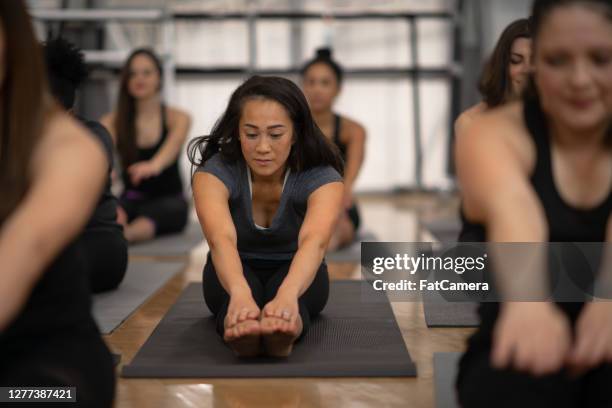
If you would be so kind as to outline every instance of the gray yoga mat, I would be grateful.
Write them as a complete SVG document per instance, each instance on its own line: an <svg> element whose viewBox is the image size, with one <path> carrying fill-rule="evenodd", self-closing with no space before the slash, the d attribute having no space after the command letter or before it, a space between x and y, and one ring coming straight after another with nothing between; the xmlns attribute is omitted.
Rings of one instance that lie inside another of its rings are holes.
<svg viewBox="0 0 612 408"><path fill-rule="evenodd" d="M429 301L424 297L423 306L426 324L429 328L462 327L476 327L480 324L477 312L478 303L472 302L455 302Z"/></svg>
<svg viewBox="0 0 612 408"><path fill-rule="evenodd" d="M441 219L433 221L423 222L421 224L422 228L428 230L438 241L443 242L457 242L461 228L461 221L457 218L448 218L446 219Z"/></svg>
<svg viewBox="0 0 612 408"><path fill-rule="evenodd" d="M192 249L204 240L200 225L195 222L191 222L186 227L182 234L174 234L158 237L153 240L141 243L130 245L129 250L129 255L154 256L178 256L187 255Z"/></svg>
<svg viewBox="0 0 612 408"><path fill-rule="evenodd" d="M209 378L332 377L403 377L416 375L416 368L410 357L389 303L381 292L373 292L380 302L361 302L362 290L359 281L332 281L330 289L330 300L322 315L313 321L310 329L288 358L273 358L261 357L246 359L235 357L216 332L214 321L203 300L201 285L194 283L187 287L176 303L169 311L131 362L123 368L123 377L140 378Z"/></svg>
<svg viewBox="0 0 612 408"><path fill-rule="evenodd" d="M167 282L173 276L181 270L184 264L180 262L129 261L128 267L125 278L117 289L93 296L93 314L102 334L109 334L125 320L141 305Z"/></svg>
<svg viewBox="0 0 612 408"><path fill-rule="evenodd" d="M348 262L361 263L361 242L372 242L377 240L375 236L372 232L366 230L361 232L358 232L353 243L349 246L339 250L327 253L325 257L326 261L331 262Z"/></svg>
<svg viewBox="0 0 612 408"><path fill-rule="evenodd" d="M434 353L434 378L435 390L436 408L459 408L459 405L457 401L455 387L455 381L458 371L458 363L462 353Z"/></svg>

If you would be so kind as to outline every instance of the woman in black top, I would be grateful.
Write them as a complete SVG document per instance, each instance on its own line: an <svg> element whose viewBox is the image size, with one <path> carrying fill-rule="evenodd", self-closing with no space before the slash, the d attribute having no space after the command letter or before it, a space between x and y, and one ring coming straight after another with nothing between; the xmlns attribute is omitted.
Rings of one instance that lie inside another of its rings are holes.
<svg viewBox="0 0 612 408"><path fill-rule="evenodd" d="M334 102L340 91L343 77L343 71L339 64L333 60L329 49L319 49L315 58L306 63L302 69L302 84L305 96L307 97L314 120L326 136L336 144L340 151L345 164L344 178L345 190L343 202L344 209L341 213L335 230L329 245L329 251L351 244L360 225L360 218L359 211L353 196L353 188L364 160L366 133L364 127L355 121L334 112L333 107Z"/></svg>
<svg viewBox="0 0 612 408"><path fill-rule="evenodd" d="M533 11L534 63L533 82L522 103L513 103L483 115L457 141L457 161L466 219L462 235L464 241L514 242L611 242L612 235L612 5L609 1L581 0L535 0ZM517 406L552 407L612 407L609 385L612 381L612 302L578 303L526 302L511 301L530 291L529 296L547 294L545 261L538 270L531 270L532 259L520 257L505 265L496 265L495 276L505 303L485 303L480 307L481 324L462 359L457 383L460 401L463 407L513 407ZM603 258L600 279L609 281L612 277L610 258ZM529 279L530 285L514 285L525 278Z"/></svg>
<svg viewBox="0 0 612 408"><path fill-rule="evenodd" d="M3 113L0 133L0 270L0 387L76 387L76 407L111 407L114 393L114 372L110 353L101 338L90 311L91 303L86 264L80 245L74 241L90 217L104 185L107 165L103 149L79 124L58 108L48 90L41 52L24 6L20 0L0 2L0 109Z"/></svg>
<svg viewBox="0 0 612 408"><path fill-rule="evenodd" d="M123 224L126 239L130 242L147 240L159 235L183 231L187 221L188 206L184 196L178 161L190 126L190 118L188 114L178 109L164 105L161 99L162 73L161 63L154 53L147 49L137 49L130 55L122 71L119 97L116 111L109 113L100 120L110 132L116 142L122 165L124 190L120 202L118 221Z"/></svg>
<svg viewBox="0 0 612 408"><path fill-rule="evenodd" d="M124 237L122 226L117 223L117 199L111 194L111 174L113 167L113 155L114 149L111 137L107 130L98 122L79 119L104 147L108 161L108 176L105 188L97 204L96 208L83 233L81 239L89 264L91 289L95 293L104 292L118 287L125 275L128 260L127 243ZM82 54L78 48L63 39L59 38L44 43L44 53L51 91L56 99L70 112L73 108L77 89L87 76L87 72Z"/></svg>

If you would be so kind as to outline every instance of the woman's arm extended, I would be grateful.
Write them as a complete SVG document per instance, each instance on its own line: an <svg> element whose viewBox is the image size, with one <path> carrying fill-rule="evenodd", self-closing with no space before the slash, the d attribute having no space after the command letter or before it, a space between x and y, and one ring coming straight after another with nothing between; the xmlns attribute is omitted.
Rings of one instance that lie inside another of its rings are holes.
<svg viewBox="0 0 612 408"><path fill-rule="evenodd" d="M252 297L251 290L244 276L241 262L237 248L237 235L228 205L229 191L222 181L212 174L198 171L194 176L193 191L196 209L202 228L211 252L211 258L220 282L223 287L230 296L230 305L228 309L227 318L230 326L246 318L253 319L259 317L259 309ZM244 308L249 309L247 314L239 315Z"/></svg>
<svg viewBox="0 0 612 408"><path fill-rule="evenodd" d="M506 121L501 113L476 119L467 132L459 134L457 140L457 164L466 214L472 221L479 222L486 226L489 242L498 243L492 250L497 285L504 300L493 334L492 364L501 369L511 367L537 375L541 375L557 371L564 364L570 345L569 321L554 304L548 301L530 302L512 301L526 298L545 299L548 292L546 254L541 243L547 241L547 228L544 212L534 190L529 182L529 152L528 139L517 129L520 118L512 117ZM531 243L511 249L499 247L500 243Z"/></svg>
<svg viewBox="0 0 612 408"><path fill-rule="evenodd" d="M299 233L298 242L298 249L291 264L288 274L279 288L277 296L284 295L296 299L303 294L313 281L316 273L323 259L339 211L332 211L340 208L344 186L339 181L323 185L313 192L308 198L306 215Z"/></svg>
<svg viewBox="0 0 612 408"><path fill-rule="evenodd" d="M347 143L347 162L345 163L344 180L345 197L343 205L348 208L352 205L352 195L353 187L365 158L365 151L366 133L363 127L355 123L351 123L349 128L350 134Z"/></svg>

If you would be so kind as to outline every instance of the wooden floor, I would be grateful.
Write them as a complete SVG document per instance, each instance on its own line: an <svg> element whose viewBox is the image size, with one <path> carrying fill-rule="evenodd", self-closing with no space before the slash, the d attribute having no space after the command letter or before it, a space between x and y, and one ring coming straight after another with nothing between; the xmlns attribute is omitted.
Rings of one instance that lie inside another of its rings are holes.
<svg viewBox="0 0 612 408"><path fill-rule="evenodd" d="M195 250L187 261L187 267L181 271L121 326L105 338L111 350L123 356L117 373L118 379L115 407L295 407L434 407L433 372L433 352L463 351L466 337L472 333L472 329L428 329L424 321L422 303L393 303L393 309L409 352L418 367L418 378L366 378L242 379L202 379L176 380L124 379L119 377L121 366L131 360L184 288L189 282L201 280L201 272L204 259L204 250L200 248ZM419 220L443 217L456 211L457 201L453 196L406 195L389 197L373 196L359 197L364 225L375 233L380 241L409 241L429 240L419 229ZM331 279L359 278L359 266L354 264L329 264Z"/></svg>

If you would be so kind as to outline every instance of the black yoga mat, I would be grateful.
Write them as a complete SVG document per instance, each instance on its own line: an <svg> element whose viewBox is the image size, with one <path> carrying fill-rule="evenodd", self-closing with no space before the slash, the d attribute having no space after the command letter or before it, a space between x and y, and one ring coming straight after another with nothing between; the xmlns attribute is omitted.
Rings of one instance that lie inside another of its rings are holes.
<svg viewBox="0 0 612 408"><path fill-rule="evenodd" d="M287 358L275 358L261 357L246 359L236 358L215 331L214 322L204 302L200 284L192 284L188 286L131 362L123 368L123 377L140 378L183 378L222 377L226 378L305 377L403 377L416 375L416 368L409 355L387 298L379 298L382 302L361 301L362 289L359 281L335 281L331 283L330 300L322 315L313 321L310 330L294 348L292 355ZM385 296L378 291L372 296Z"/></svg>
<svg viewBox="0 0 612 408"><path fill-rule="evenodd" d="M458 363L462 353L434 353L434 374L435 390L436 408L459 408L459 405L457 401L455 387L455 382L458 370Z"/></svg>

